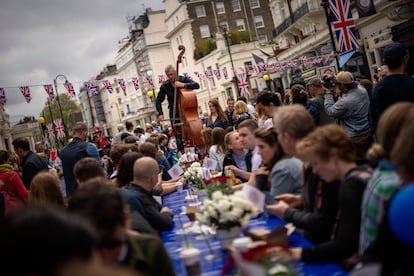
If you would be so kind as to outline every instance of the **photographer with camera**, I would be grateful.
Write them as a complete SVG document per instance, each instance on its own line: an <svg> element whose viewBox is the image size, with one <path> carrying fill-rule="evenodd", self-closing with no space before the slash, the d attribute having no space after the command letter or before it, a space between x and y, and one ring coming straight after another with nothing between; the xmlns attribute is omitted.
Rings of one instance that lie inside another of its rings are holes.
<svg viewBox="0 0 414 276"><path fill-rule="evenodd" d="M358 161L364 161L366 152L373 142L373 138L371 126L370 111L370 101L369 96L365 88L355 82L352 73L346 71L342 71L336 75L336 88L343 93L335 103L333 92L327 88L325 91L325 98L324 103L326 114L335 118L344 129L353 142L357 149L357 155Z"/></svg>
<svg viewBox="0 0 414 276"><path fill-rule="evenodd" d="M318 78L314 78L309 81L308 85L308 89L310 94L312 98L309 100L317 106L319 113L319 123L320 125L324 125L332 123L335 123L335 119L332 117L327 115L325 111L324 104L325 92L323 86L324 83Z"/></svg>

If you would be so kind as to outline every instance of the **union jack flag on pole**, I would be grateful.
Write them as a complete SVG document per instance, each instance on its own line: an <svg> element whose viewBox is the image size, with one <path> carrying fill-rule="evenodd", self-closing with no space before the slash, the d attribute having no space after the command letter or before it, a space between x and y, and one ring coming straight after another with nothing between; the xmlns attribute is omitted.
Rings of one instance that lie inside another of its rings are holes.
<svg viewBox="0 0 414 276"><path fill-rule="evenodd" d="M54 120L55 128L57 133L57 137L60 139L64 138L66 136L64 131L64 127L63 127L61 118L58 118Z"/></svg>
<svg viewBox="0 0 414 276"><path fill-rule="evenodd" d="M50 100L53 101L54 101L55 97L55 92L54 94L53 86L50 84L46 84L48 85L44 85L44 88L49 97Z"/></svg>
<svg viewBox="0 0 414 276"><path fill-rule="evenodd" d="M350 0L329 0L329 5L331 13L331 20L336 34L337 42L339 48L339 52L345 52L353 50L358 47L358 39L356 35L356 30L350 6Z"/></svg>
<svg viewBox="0 0 414 276"><path fill-rule="evenodd" d="M152 77L152 76L147 75L146 78L148 83L150 87L154 89L155 87Z"/></svg>
<svg viewBox="0 0 414 276"><path fill-rule="evenodd" d="M109 81L107 80L103 80L103 84L105 88L106 88L108 92L112 94L113 93L113 89Z"/></svg>
<svg viewBox="0 0 414 276"><path fill-rule="evenodd" d="M46 126L48 134L49 139L52 140L55 138L54 130L53 128L53 124L51 123L49 124L46 125Z"/></svg>
<svg viewBox="0 0 414 276"><path fill-rule="evenodd" d="M132 80L135 90L138 91L139 89L139 82L137 77L133 77Z"/></svg>
<svg viewBox="0 0 414 276"><path fill-rule="evenodd" d="M117 80L119 85L123 91L124 92L126 92L126 85L124 79L119 79Z"/></svg>
<svg viewBox="0 0 414 276"><path fill-rule="evenodd" d="M249 87L249 85L247 81L247 74L243 73L242 74L238 74L237 77L238 84L239 90L239 94L242 96L246 96L244 97L250 96Z"/></svg>
<svg viewBox="0 0 414 276"><path fill-rule="evenodd" d="M4 88L0 88L0 104L2 105L6 104L7 100L5 93L5 92Z"/></svg>
<svg viewBox="0 0 414 276"><path fill-rule="evenodd" d="M96 83L92 81L87 81L89 82L86 82L88 90L92 92L93 94L98 95L99 93Z"/></svg>
<svg viewBox="0 0 414 276"><path fill-rule="evenodd" d="M24 86L20 87L20 90L23 95L24 96L27 103L31 103L30 102L32 98L30 92L30 90L28 86Z"/></svg>
<svg viewBox="0 0 414 276"><path fill-rule="evenodd" d="M66 89L68 93L71 97L75 97L76 95L75 91L72 84L71 83L66 81L64 84L63 82L63 84Z"/></svg>

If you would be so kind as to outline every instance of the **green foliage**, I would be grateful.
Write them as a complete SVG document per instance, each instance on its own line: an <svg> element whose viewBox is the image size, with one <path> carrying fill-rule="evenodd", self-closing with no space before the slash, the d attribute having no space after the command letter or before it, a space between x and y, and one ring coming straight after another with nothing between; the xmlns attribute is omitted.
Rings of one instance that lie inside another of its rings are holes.
<svg viewBox="0 0 414 276"><path fill-rule="evenodd" d="M73 114L80 111L80 107L71 99L69 95L61 93L63 94L59 94L59 98L63 116L64 121L66 126L66 130L65 132L68 137L74 125ZM41 113L39 116L43 116L45 119L45 124L53 123L52 122L49 110L51 110L53 119L61 118L59 107L57 100L56 99L52 102L48 102L50 103L50 109L49 108L47 100Z"/></svg>
<svg viewBox="0 0 414 276"><path fill-rule="evenodd" d="M206 39L204 40L200 40L196 42L196 47L194 51L194 59L197 60L207 55L216 49L217 49L217 46L215 41L211 39Z"/></svg>
<svg viewBox="0 0 414 276"><path fill-rule="evenodd" d="M242 42L250 42L250 31L248 30L240 31L232 29L228 31L229 41L232 46L233 45L239 44Z"/></svg>

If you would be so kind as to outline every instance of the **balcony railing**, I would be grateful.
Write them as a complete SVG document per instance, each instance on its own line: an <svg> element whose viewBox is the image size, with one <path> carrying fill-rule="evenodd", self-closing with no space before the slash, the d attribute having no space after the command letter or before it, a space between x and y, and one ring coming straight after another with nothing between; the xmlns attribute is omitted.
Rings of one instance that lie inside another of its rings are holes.
<svg viewBox="0 0 414 276"><path fill-rule="evenodd" d="M294 12L290 17L286 19L279 25L273 30L273 37L277 37L279 35L288 28L288 27L308 13L309 13L309 8L307 3L304 3L301 7Z"/></svg>
<svg viewBox="0 0 414 276"><path fill-rule="evenodd" d="M286 19L279 25L273 30L273 37L277 37L279 35L285 30L292 24L292 18L290 17Z"/></svg>
<svg viewBox="0 0 414 276"><path fill-rule="evenodd" d="M304 3L301 7L294 12L292 18L293 16L293 22L295 22L297 21L306 14L309 13L309 8L307 3Z"/></svg>

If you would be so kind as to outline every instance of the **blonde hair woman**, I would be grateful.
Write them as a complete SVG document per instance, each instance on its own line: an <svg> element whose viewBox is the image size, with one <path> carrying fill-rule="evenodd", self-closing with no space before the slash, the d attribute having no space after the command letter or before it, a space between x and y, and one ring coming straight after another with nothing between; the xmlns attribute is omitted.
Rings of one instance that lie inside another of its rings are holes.
<svg viewBox="0 0 414 276"><path fill-rule="evenodd" d="M246 103L240 100L235 103L233 116L234 124L235 128L237 129L239 124L243 121L247 119L252 119L252 117L249 113L248 107Z"/></svg>
<svg viewBox="0 0 414 276"><path fill-rule="evenodd" d="M63 197L58 177L56 174L47 172L40 172L33 178L31 183L29 197L29 205L54 206L67 207Z"/></svg>

